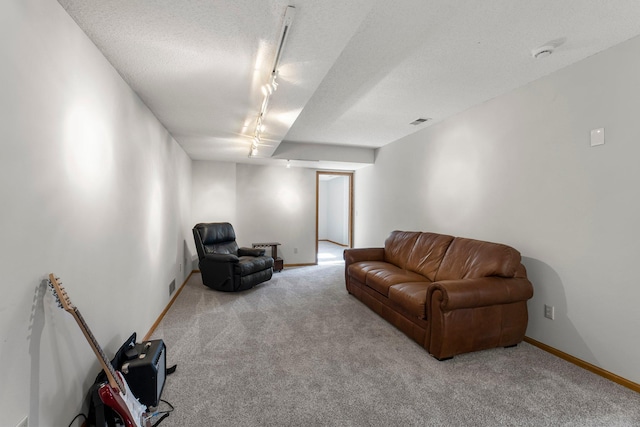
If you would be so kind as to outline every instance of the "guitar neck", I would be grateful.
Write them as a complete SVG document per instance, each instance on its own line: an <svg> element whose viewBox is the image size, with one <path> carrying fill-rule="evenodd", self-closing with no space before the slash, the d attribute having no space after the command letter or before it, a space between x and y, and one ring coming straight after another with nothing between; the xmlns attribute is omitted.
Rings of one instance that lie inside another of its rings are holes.
<svg viewBox="0 0 640 427"><path fill-rule="evenodd" d="M97 357L103 369L107 376L108 381L112 387L116 388L125 394L125 389L119 378L116 374L114 368L87 325L79 310L74 307L71 313L75 319Z"/></svg>

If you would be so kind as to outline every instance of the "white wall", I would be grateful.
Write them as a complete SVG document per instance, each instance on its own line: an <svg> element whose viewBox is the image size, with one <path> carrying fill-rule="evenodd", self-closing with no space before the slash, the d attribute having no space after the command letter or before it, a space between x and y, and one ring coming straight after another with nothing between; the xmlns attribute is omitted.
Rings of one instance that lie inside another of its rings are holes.
<svg viewBox="0 0 640 427"><path fill-rule="evenodd" d="M236 163L208 161L193 161L192 165L192 205L193 225L202 222L229 222L233 224L236 220Z"/></svg>
<svg viewBox="0 0 640 427"><path fill-rule="evenodd" d="M328 216L328 200L329 182L324 180L318 182L318 240L327 240L329 236L327 214Z"/></svg>
<svg viewBox="0 0 640 427"><path fill-rule="evenodd" d="M277 241L282 244L278 249L278 255L283 258L285 264L309 264L315 262L315 236L316 212L315 169L291 168L237 164L237 192L238 242L247 247L253 242Z"/></svg>
<svg viewBox="0 0 640 427"><path fill-rule="evenodd" d="M640 384L640 342L637 338L640 327L640 288L635 267L640 251L640 199L638 195L640 180L640 129L637 117L640 107L640 38L636 38L401 140L379 150L375 166L357 171L355 184L356 202L356 246L380 246L393 229L425 230L506 243L521 251L536 294L530 302L528 336ZM601 127L607 129L605 146L589 147L590 130ZM543 304L555 305L556 319L552 321L543 317Z"/></svg>
<svg viewBox="0 0 640 427"><path fill-rule="evenodd" d="M193 167L193 190L192 209L195 215L193 223L226 221L231 222L234 227L239 245L250 247L251 243L276 241L282 243L278 250L278 256L283 258L285 264L310 264L315 262L315 170L299 168L289 168L205 161L196 161Z"/></svg>
<svg viewBox="0 0 640 427"><path fill-rule="evenodd" d="M345 176L335 176L329 180L319 181L318 214L318 240L328 240L343 245L349 245L349 177Z"/></svg>
<svg viewBox="0 0 640 427"><path fill-rule="evenodd" d="M0 303L0 411L3 425L14 426L28 413L30 426L66 426L81 409L85 395L99 370L97 360L72 317L58 308L44 282L50 271L60 276L72 302L79 308L99 343L110 356L133 331L144 337L169 301L169 284L174 278L179 287L187 274L181 266L186 239L190 238L191 160L55 0L7 0L0 3L0 55L3 64L0 68L0 194L3 207L0 214L0 270L3 274Z"/></svg>

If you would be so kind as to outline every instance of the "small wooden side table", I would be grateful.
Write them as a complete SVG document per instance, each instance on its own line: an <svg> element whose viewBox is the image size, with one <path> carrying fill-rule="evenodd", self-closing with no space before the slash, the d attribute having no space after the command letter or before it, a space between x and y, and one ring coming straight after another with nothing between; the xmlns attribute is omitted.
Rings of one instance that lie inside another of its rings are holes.
<svg viewBox="0 0 640 427"><path fill-rule="evenodd" d="M276 242L264 242L260 243L252 243L252 248L264 248L271 247L271 255L274 260L274 271L278 271L278 272L283 270L283 259L277 256L277 247L282 244Z"/></svg>

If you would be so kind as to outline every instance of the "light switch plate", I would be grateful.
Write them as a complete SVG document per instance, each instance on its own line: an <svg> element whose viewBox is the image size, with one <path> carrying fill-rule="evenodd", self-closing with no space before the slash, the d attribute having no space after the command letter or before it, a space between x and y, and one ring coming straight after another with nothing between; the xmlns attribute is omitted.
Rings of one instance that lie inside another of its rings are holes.
<svg viewBox="0 0 640 427"><path fill-rule="evenodd" d="M555 311L554 307L546 304L544 306L544 317L553 320L555 319Z"/></svg>
<svg viewBox="0 0 640 427"><path fill-rule="evenodd" d="M597 128L599 129L595 129L591 130L591 147L595 146L602 145L605 143L605 129L603 128Z"/></svg>

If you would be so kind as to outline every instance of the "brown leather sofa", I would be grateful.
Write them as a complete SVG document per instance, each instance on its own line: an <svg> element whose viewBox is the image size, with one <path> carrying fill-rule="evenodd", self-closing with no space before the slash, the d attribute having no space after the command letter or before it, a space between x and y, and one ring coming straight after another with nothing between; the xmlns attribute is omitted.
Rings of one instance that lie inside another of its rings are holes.
<svg viewBox="0 0 640 427"><path fill-rule="evenodd" d="M386 241L384 248L368 248L348 249L344 250L346 289L354 296L421 345L437 359L444 360L459 354L491 348L515 346L523 340L528 321L527 302L533 295L533 287L528 279L518 251L506 245L426 232L393 231Z"/></svg>

